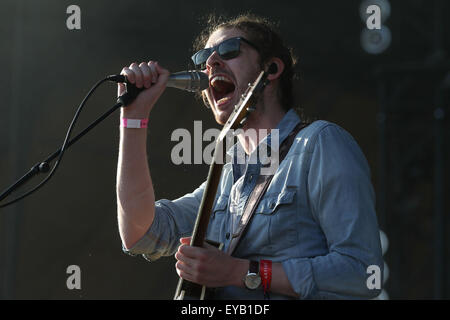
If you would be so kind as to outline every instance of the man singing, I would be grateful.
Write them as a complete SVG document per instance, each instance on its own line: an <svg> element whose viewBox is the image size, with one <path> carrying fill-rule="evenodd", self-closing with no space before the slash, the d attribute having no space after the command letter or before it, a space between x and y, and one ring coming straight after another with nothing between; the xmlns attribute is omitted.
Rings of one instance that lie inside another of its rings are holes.
<svg viewBox="0 0 450 320"><path fill-rule="evenodd" d="M374 265L383 270L380 241L369 169L366 159L354 139L339 126L325 121L316 121L302 128L297 134L287 154L275 173L269 186L258 204L245 232L232 255L226 254L235 226L235 217L241 215L261 170L261 162L238 163L231 161L224 165L208 228L207 239L225 244L223 251L212 246L198 247L190 246L189 242L205 185L204 183L192 192L172 201L164 199L156 201L147 160L146 122L153 107L165 89L170 73L156 62L152 61L123 67L122 74L139 88L145 88L132 104L121 111L120 145L117 176L118 223L124 251L131 254L142 254L151 262L163 256L175 254L177 274L183 279L215 289L215 299L340 299L366 299L376 297L381 290L367 287L368 267ZM228 150L232 157L242 149L249 160L276 128L280 145L301 121L293 107L293 80L295 60L269 21L247 14L224 22L211 23L195 42L198 51L191 57L197 69L201 70L209 77L209 87L202 92L203 99L209 106L217 122L223 125L247 88L263 70L274 64L276 68L267 78L269 82L262 92L255 107L245 123L243 129L269 132L268 136L239 134L238 143ZM127 119L138 119L139 126L127 126ZM262 266L272 275L269 279L260 272ZM125 91L125 85L119 84L119 95Z"/></svg>

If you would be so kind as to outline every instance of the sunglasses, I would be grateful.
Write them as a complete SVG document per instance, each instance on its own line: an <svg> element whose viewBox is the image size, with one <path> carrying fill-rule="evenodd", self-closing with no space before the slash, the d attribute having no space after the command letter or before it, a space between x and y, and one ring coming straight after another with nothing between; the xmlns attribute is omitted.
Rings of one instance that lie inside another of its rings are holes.
<svg viewBox="0 0 450 320"><path fill-rule="evenodd" d="M194 54L191 58L194 63L196 68L202 70L206 68L206 62L213 52L216 51L222 59L227 60L234 58L238 56L240 52L240 46L241 40L254 48L254 49L258 50L258 47L249 41L244 38L240 37L234 37L226 40L213 47L203 49Z"/></svg>

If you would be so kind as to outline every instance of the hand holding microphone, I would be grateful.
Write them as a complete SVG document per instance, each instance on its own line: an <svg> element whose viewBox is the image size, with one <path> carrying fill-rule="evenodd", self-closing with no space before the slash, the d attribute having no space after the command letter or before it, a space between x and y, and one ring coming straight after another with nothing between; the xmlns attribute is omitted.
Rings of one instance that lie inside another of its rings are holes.
<svg viewBox="0 0 450 320"><path fill-rule="evenodd" d="M147 118L154 105L165 89L170 75L170 72L162 67L156 61L149 61L148 63L143 62L138 65L137 63L133 63L128 67L124 67L119 75L125 76L127 82L133 85L137 88L143 90L131 104L121 110L123 116L141 118ZM116 79L118 82L118 96L122 96L127 90L125 83L121 83L120 79Z"/></svg>
<svg viewBox="0 0 450 320"><path fill-rule="evenodd" d="M118 96L122 96L127 91L134 91L138 96L134 102L127 106L130 112L125 112L139 115L148 116L151 109L164 90L166 86L194 92L206 89L209 85L208 77L205 73L198 71L184 71L170 74L169 71L161 67L158 62L150 61L147 63L143 62L140 64L133 63L128 67L123 68L121 74L108 77L110 81L118 82ZM123 85L127 82L127 86Z"/></svg>

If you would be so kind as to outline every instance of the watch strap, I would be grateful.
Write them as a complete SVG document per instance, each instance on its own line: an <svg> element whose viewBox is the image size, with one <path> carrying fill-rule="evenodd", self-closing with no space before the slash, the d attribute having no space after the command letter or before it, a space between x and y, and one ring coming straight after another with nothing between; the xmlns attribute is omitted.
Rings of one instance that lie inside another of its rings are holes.
<svg viewBox="0 0 450 320"><path fill-rule="evenodd" d="M248 273L260 274L259 273L259 262L257 261L251 260L249 265L249 269Z"/></svg>

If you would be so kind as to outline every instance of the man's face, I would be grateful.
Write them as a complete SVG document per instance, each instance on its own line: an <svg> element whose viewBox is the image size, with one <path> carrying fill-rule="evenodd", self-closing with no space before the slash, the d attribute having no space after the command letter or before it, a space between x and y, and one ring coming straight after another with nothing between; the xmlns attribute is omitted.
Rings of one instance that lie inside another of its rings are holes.
<svg viewBox="0 0 450 320"><path fill-rule="evenodd" d="M216 51L213 52L206 62L206 69L205 71L209 78L209 87L203 91L210 105L216 120L221 125L225 124L233 110L234 106L239 102L240 97L248 87L248 83L254 82L260 71L259 60L259 54L254 48L243 41L240 42L240 53L238 56L228 60L222 59ZM219 29L210 36L204 48L214 47L225 40L236 37L246 37L242 31L235 29Z"/></svg>

